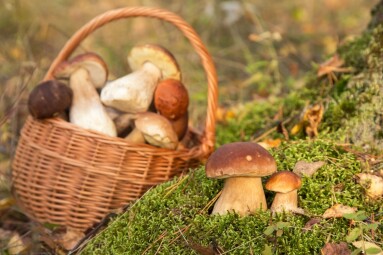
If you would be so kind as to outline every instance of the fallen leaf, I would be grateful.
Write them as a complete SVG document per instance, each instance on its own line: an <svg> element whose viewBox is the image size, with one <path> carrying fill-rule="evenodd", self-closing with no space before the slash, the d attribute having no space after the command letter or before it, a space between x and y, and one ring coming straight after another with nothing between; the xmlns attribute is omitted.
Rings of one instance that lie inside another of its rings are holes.
<svg viewBox="0 0 383 255"><path fill-rule="evenodd" d="M311 106L307 106L302 112L300 122L293 126L293 127L290 131L291 135L295 135L299 133L302 129L304 129L307 135L312 138L316 137L318 134L318 128L323 116L324 110L323 104L322 103L318 103Z"/></svg>
<svg viewBox="0 0 383 255"><path fill-rule="evenodd" d="M303 232L307 232L307 231L312 229L313 226L321 222L321 219L319 218L313 218L311 219L307 222L306 223L302 230Z"/></svg>
<svg viewBox="0 0 383 255"><path fill-rule="evenodd" d="M359 248L367 254L383 255L383 253L382 248L375 244L370 242L364 241L356 241L352 243L356 248Z"/></svg>
<svg viewBox="0 0 383 255"><path fill-rule="evenodd" d="M295 173L302 177L303 176L311 177L312 175L316 173L317 170L325 164L325 162L324 161L310 162L302 161L298 161L295 165L293 171Z"/></svg>
<svg viewBox="0 0 383 255"><path fill-rule="evenodd" d="M360 183L365 190L366 195L369 197L373 199L378 199L382 197L383 197L383 178L379 176L367 173L360 173L356 175L358 183Z"/></svg>
<svg viewBox="0 0 383 255"><path fill-rule="evenodd" d="M76 230L71 229L67 229L64 233L55 233L53 239L54 241L66 250L70 250L74 248L76 245L85 235L84 233Z"/></svg>
<svg viewBox="0 0 383 255"><path fill-rule="evenodd" d="M334 243L326 243L324 247L321 250L321 254L324 255L350 255L351 253L351 252L348 248L348 247L347 243L343 242L338 243L340 244Z"/></svg>
<svg viewBox="0 0 383 255"><path fill-rule="evenodd" d="M305 128L306 133L309 137L313 138L317 136L318 134L318 128L323 116L324 110L323 104L319 103L321 104L316 104L307 109L304 115L304 121L308 122L308 123Z"/></svg>
<svg viewBox="0 0 383 255"><path fill-rule="evenodd" d="M8 243L8 253L12 255L21 254L27 251L30 246L28 242L24 241L21 236L17 233L15 233L10 239Z"/></svg>
<svg viewBox="0 0 383 255"><path fill-rule="evenodd" d="M357 210L356 208L347 206L340 204L335 204L335 205L326 210L322 216L324 218L338 218L343 217L344 214L347 214L356 212Z"/></svg>
<svg viewBox="0 0 383 255"><path fill-rule="evenodd" d="M272 148L274 148L279 147L282 141L280 140L282 139L265 139L264 141L257 143L260 145L264 148L268 150Z"/></svg>

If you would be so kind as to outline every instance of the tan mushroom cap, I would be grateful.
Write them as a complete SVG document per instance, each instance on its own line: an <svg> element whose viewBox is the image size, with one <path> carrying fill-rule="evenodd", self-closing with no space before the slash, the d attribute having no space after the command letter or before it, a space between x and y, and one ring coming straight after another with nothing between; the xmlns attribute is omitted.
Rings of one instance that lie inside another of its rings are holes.
<svg viewBox="0 0 383 255"><path fill-rule="evenodd" d="M276 172L277 168L275 160L269 152L261 146L255 143L249 142L233 142L235 143L226 144L217 149L209 158L206 164L206 169L205 169L207 177L221 179L231 177L259 177L271 175L272 173Z"/></svg>
<svg viewBox="0 0 383 255"><path fill-rule="evenodd" d="M275 173L270 177L265 186L266 189L271 191L283 193L287 193L300 188L301 186L301 178L296 174L292 172L288 171L282 171Z"/></svg>
<svg viewBox="0 0 383 255"><path fill-rule="evenodd" d="M173 149L177 148L178 142L178 137L171 124L166 118L158 114L150 112L143 112L145 113L140 113L136 115L135 126L143 135L146 141L150 144L164 148Z"/></svg>
<svg viewBox="0 0 383 255"><path fill-rule="evenodd" d="M161 70L162 77L163 79L172 78L177 80L181 80L181 74L179 66L175 58L168 50L161 46L154 44L146 44L144 45L139 45L132 48L128 56L128 61L129 65L133 71L140 69L145 62L150 62L154 65Z"/></svg>
<svg viewBox="0 0 383 255"><path fill-rule="evenodd" d="M62 62L53 72L54 77L58 79L64 78L65 79L69 78L73 72L79 68L85 68L88 72L92 83L96 88L100 88L104 86L107 80L108 74L108 69L107 65L101 57L95 53L91 52L80 54L76 56L70 60Z"/></svg>

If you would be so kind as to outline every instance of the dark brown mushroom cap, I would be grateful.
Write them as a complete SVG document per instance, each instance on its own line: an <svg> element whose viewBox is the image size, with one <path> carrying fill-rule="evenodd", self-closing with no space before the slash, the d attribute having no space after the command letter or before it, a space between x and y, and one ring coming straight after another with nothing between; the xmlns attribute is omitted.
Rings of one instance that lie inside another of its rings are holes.
<svg viewBox="0 0 383 255"><path fill-rule="evenodd" d="M265 186L266 189L272 191L276 192L285 193L290 192L301 187L301 178L296 174L292 172L288 171L282 171L275 173L270 177Z"/></svg>
<svg viewBox="0 0 383 255"><path fill-rule="evenodd" d="M276 172L277 169L275 160L269 152L261 146L255 143L249 142L233 142L235 143L226 144L217 149L216 151L211 154L207 161L205 169L207 177L221 179L231 177L238 177L242 176L249 177L259 177L271 175L272 173Z"/></svg>
<svg viewBox="0 0 383 255"><path fill-rule="evenodd" d="M67 86L63 83L56 80L48 80L37 85L31 92L28 99L28 109L31 115L35 118L41 119L53 117L59 113L64 111L69 108L72 102L73 94L72 90Z"/></svg>

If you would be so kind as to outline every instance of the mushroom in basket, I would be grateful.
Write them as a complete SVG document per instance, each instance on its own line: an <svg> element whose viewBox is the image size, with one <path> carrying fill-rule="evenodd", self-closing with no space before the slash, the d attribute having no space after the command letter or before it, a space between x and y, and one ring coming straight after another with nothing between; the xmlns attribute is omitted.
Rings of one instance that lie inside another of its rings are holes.
<svg viewBox="0 0 383 255"><path fill-rule="evenodd" d="M103 87L106 82L108 74L108 70L106 64L97 54L91 53L86 53L78 55L69 61L64 61L58 66L54 72L54 76L58 79L69 79L69 84L73 91L73 97L72 104L70 108L69 118L70 122L83 128L101 132L110 136L116 136L116 128L114 123L109 116L100 100L99 94L96 89Z"/></svg>
<svg viewBox="0 0 383 255"><path fill-rule="evenodd" d="M134 143L145 143L145 141L154 146L170 149L176 149L178 144L178 140L177 135L169 121L164 117L158 114L151 112L146 112L142 113L138 113L133 116L135 127L131 133L126 137L127 140Z"/></svg>
<svg viewBox="0 0 383 255"><path fill-rule="evenodd" d="M107 106L109 106L124 112L138 113L147 111L153 100L153 95L159 80L170 78L180 80L181 76L179 67L175 59L171 53L161 46L150 44L138 46L133 48L129 54L128 59L129 64L133 72L127 75L110 82L101 90L101 101Z"/></svg>
<svg viewBox="0 0 383 255"><path fill-rule="evenodd" d="M32 90L28 98L28 108L30 113L33 117L38 119L49 118L57 116L62 113L69 108L72 102L73 93L71 89L63 83L56 80L48 80L43 82L42 82Z"/></svg>
<svg viewBox="0 0 383 255"><path fill-rule="evenodd" d="M188 126L188 111L189 99L188 92L186 88L181 81L174 79L165 79L158 83L157 87L154 94L154 105L159 114L167 118L171 123L173 127L177 134L179 140L182 140L187 130Z"/></svg>

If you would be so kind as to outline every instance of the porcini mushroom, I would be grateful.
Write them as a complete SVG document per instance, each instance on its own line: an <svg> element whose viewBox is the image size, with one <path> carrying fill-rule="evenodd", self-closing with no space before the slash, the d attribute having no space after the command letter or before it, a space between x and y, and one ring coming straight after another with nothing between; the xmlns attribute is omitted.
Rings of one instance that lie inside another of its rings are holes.
<svg viewBox="0 0 383 255"><path fill-rule="evenodd" d="M37 85L31 92L28 99L28 108L31 115L35 118L40 119L54 117L63 112L70 107L72 101L73 93L71 89L65 84L56 80L47 80Z"/></svg>
<svg viewBox="0 0 383 255"><path fill-rule="evenodd" d="M160 82L157 86L154 96L154 104L157 111L162 115L169 119L174 120L178 119L186 114L188 107L189 103L189 99L188 92L184 85L178 80L174 79L165 79Z"/></svg>
<svg viewBox="0 0 383 255"><path fill-rule="evenodd" d="M292 172L288 171L282 171L275 173L270 177L265 186L266 189L272 191L276 192L273 202L270 209L274 213L283 212L281 211L300 213L300 214L304 213L303 209L298 208L298 198L297 191L301 186L301 178L296 174Z"/></svg>
<svg viewBox="0 0 383 255"><path fill-rule="evenodd" d="M234 142L236 143L225 144L212 153L208 159L206 165L206 174L208 178L225 179L224 187L221 194L214 207L212 214L225 214L229 211L233 211L242 216L248 215L258 210L267 210L267 206L264 191L262 185L261 177L270 175L277 170L275 161L270 153L258 144L249 142Z"/></svg>
<svg viewBox="0 0 383 255"><path fill-rule="evenodd" d="M101 90L101 100L105 105L110 106L122 111L132 113L143 112L147 111L153 99L153 95L156 87L160 79L164 79L171 78L181 80L179 67L173 55L163 47L151 44L146 44L148 45L137 46L132 49L128 57L129 64L133 72L116 80L107 83L107 85Z"/></svg>
<svg viewBox="0 0 383 255"><path fill-rule="evenodd" d="M179 118L175 120L170 120L170 122L172 126L178 137L178 140L181 141L185 135L188 130L188 122L189 118L188 113L187 111L184 115Z"/></svg>
<svg viewBox="0 0 383 255"><path fill-rule="evenodd" d="M144 143L145 141L154 146L157 146L162 148L173 149L177 148L178 142L177 135L169 121L164 117L158 114L150 112L145 112L133 115L135 127L131 133L126 137L127 140L134 143Z"/></svg>
<svg viewBox="0 0 383 255"><path fill-rule="evenodd" d="M116 136L116 129L114 123L108 115L100 100L96 87L102 87L106 81L108 71L104 62L99 56L93 53L85 53L75 57L69 61L64 61L58 66L54 72L54 76L57 78L69 78L69 84L73 91L73 97L72 104L70 108L69 117L70 122L83 128L98 131L111 136Z"/></svg>

